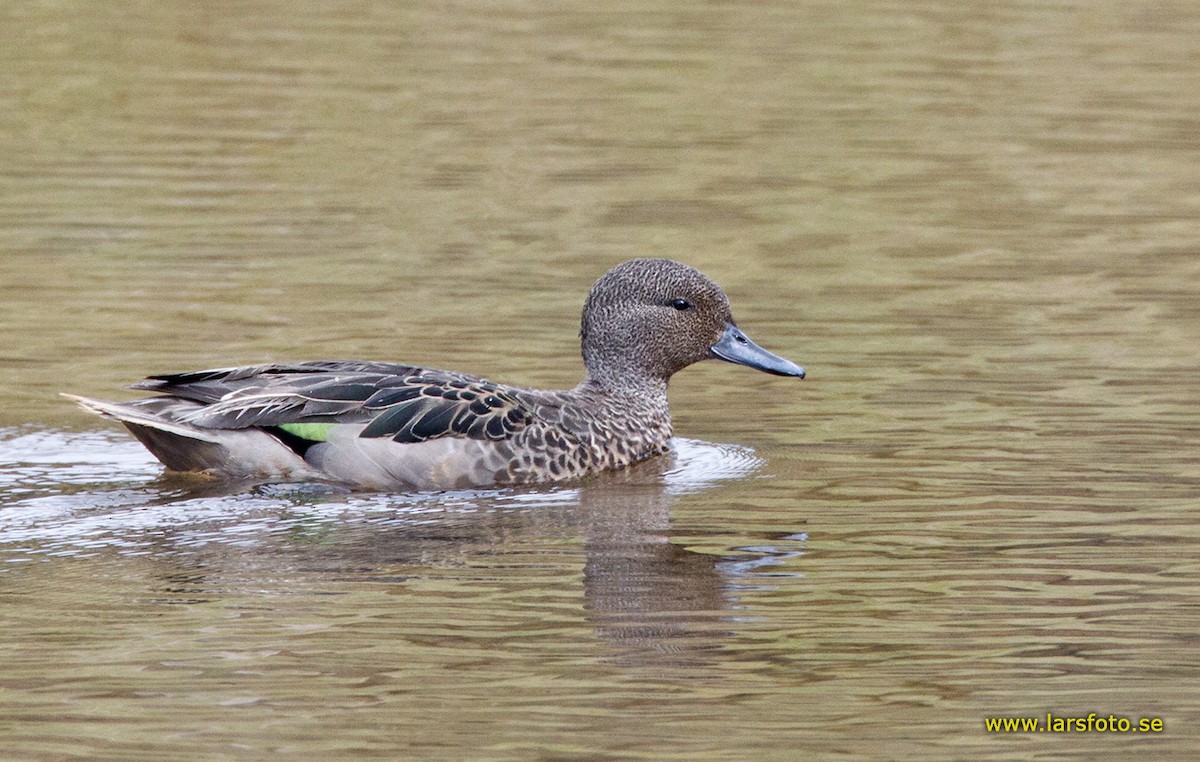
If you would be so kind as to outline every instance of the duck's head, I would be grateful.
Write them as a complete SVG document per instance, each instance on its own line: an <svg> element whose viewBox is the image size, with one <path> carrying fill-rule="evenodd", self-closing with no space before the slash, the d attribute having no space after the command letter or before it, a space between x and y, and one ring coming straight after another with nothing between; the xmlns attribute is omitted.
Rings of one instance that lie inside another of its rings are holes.
<svg viewBox="0 0 1200 762"><path fill-rule="evenodd" d="M584 306L581 333L583 359L591 379L605 386L617 387L647 380L665 382L672 374L700 360L721 359L774 374L804 378L803 368L756 345L735 325L726 295L715 283L694 268L667 259L635 259L623 263L606 272L594 285Z"/></svg>

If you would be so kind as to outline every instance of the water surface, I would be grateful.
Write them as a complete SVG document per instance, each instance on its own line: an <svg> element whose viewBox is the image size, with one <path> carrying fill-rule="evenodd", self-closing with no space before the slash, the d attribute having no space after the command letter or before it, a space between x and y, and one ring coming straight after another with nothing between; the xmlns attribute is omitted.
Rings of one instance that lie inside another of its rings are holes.
<svg viewBox="0 0 1200 762"><path fill-rule="evenodd" d="M1200 11L1190 3L804 2L522 5L209 3L14 3L0 10L0 671L0 756L25 759L412 758L416 759L1189 758L1200 743L1200 528L1200 319ZM587 288L610 264L645 254L683 259L723 283L749 336L810 370L803 383L707 362L672 382L678 452L613 477L546 489L405 495L351 494L300 486L215 485L169 477L118 427L82 414L56 392L126 400L122 385L149 373L277 360L356 356L473 371L504 382L564 388L579 380L578 315ZM984 716L1092 713L1164 718L1162 734L988 735Z"/></svg>

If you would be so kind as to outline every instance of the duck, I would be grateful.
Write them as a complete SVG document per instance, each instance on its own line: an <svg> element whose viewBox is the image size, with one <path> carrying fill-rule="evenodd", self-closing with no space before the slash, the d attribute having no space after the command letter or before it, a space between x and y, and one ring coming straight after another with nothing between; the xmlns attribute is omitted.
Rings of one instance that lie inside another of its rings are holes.
<svg viewBox="0 0 1200 762"><path fill-rule="evenodd" d="M156 395L128 402L107 402L64 393L86 411L121 422L170 472L196 472L218 478L272 482L318 482L357 490L402 491L466 489L566 481L625 467L668 452L673 434L667 392L672 375L693 364L714 358L780 376L805 378L805 369L751 342L733 319L729 300L720 287L697 269L669 259L643 258L620 263L597 279L583 306L580 335L585 377L573 390L544 390L501 384L476 375L387 362L350 360L296 361L153 375L128 387Z"/></svg>

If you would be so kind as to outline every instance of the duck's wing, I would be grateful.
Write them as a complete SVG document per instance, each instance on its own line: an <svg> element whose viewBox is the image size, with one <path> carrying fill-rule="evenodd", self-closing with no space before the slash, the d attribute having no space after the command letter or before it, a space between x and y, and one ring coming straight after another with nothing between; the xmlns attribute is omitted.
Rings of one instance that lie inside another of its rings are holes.
<svg viewBox="0 0 1200 762"><path fill-rule="evenodd" d="M155 391L204 403L216 403L232 393L252 388L279 387L304 384L322 378L332 382L333 376L346 377L357 375L403 378L425 370L418 367L391 363L351 360L324 360L287 363L276 363L214 369L148 376L145 380L129 385L133 389ZM470 378L462 374L442 371L447 376Z"/></svg>
<svg viewBox="0 0 1200 762"><path fill-rule="evenodd" d="M311 436L312 430L295 429L298 424L367 424L360 436L371 438L387 437L401 443L414 443L442 437L457 437L484 440L503 440L534 422L537 407L515 390L471 375L394 364L353 361L322 361L219 369L152 377L134 386L201 403L181 413L179 419L198 427L219 429L276 428Z"/></svg>
<svg viewBox="0 0 1200 762"><path fill-rule="evenodd" d="M388 437L397 442L406 443L419 442L442 437L464 437L472 439L497 441L509 438L534 422L536 415L535 409L506 388L484 379L466 380L444 379L416 374L405 386L376 393L366 404L366 408L379 411L360 436L369 438Z"/></svg>

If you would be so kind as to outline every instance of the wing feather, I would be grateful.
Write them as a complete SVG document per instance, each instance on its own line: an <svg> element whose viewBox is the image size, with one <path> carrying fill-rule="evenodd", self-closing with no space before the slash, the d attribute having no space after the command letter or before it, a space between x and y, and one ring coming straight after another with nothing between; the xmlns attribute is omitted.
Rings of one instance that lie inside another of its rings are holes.
<svg viewBox="0 0 1200 762"><path fill-rule="evenodd" d="M389 437L400 443L419 442L446 436L488 440L500 440L508 438L527 427L535 419L534 410L514 394L482 379L472 383L429 383L430 379L420 379L424 384L417 395L393 401L387 410L374 418L360 436L368 438Z"/></svg>
<svg viewBox="0 0 1200 762"><path fill-rule="evenodd" d="M519 390L503 387L480 377L395 364L357 361L319 361L239 367L153 376L133 386L202 403L179 416L182 421L205 428L243 429L253 427L274 427L295 423L367 423L361 436L369 438L387 437L402 443L420 442L445 436L495 441L509 438L535 421L535 405L522 399Z"/></svg>

